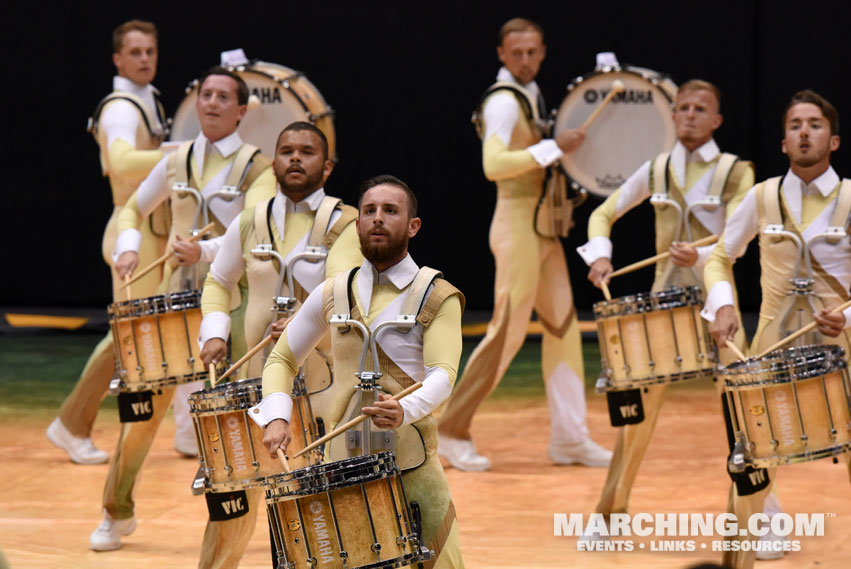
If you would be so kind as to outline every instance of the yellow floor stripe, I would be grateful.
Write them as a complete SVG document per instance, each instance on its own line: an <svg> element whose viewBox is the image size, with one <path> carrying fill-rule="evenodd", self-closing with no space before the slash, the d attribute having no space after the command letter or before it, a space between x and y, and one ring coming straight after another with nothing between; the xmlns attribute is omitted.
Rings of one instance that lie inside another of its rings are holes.
<svg viewBox="0 0 851 569"><path fill-rule="evenodd" d="M476 323L462 326L462 336L481 336L486 333L487 323ZM527 334L541 334L543 331L543 327L540 321L531 321L527 328ZM592 321L580 321L579 326L581 332L596 332L596 322Z"/></svg>
<svg viewBox="0 0 851 569"><path fill-rule="evenodd" d="M10 325L14 327L32 327L55 328L71 330L77 329L85 325L90 319L86 317L55 316L32 314L22 314L4 313L5 318Z"/></svg>

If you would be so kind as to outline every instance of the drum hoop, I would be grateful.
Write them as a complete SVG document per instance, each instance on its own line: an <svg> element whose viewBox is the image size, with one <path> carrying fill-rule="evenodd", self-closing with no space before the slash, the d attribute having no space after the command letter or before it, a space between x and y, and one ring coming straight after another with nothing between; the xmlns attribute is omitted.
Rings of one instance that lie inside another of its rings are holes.
<svg viewBox="0 0 851 569"><path fill-rule="evenodd" d="M166 387L187 383L206 380L209 376L209 372L206 370L190 374L186 374L163 377L151 380L135 381L128 383L123 379L126 375L126 370L122 368L119 371L122 380L117 390L118 392L127 393L159 390Z"/></svg>
<svg viewBox="0 0 851 569"><path fill-rule="evenodd" d="M193 393L188 398L190 414L198 416L217 415L246 410L256 405L262 401L262 385L258 383L253 385L244 385L215 392L209 389ZM221 385L213 389L221 389Z"/></svg>
<svg viewBox="0 0 851 569"><path fill-rule="evenodd" d="M616 316L626 316L700 305L704 303L702 291L697 285L687 287L675 287L656 292L642 293L615 298L611 301L599 301L592 306L596 318L606 318ZM679 297L675 299L668 300L668 297Z"/></svg>
<svg viewBox="0 0 851 569"><path fill-rule="evenodd" d="M850 442L826 448L794 453L787 455L779 455L773 458L761 457L751 457L750 464L757 468L767 468L811 461L834 456L851 451L851 442Z"/></svg>
<svg viewBox="0 0 851 569"><path fill-rule="evenodd" d="M394 450L363 456L354 457L335 462L313 465L284 474L268 477L266 484L266 502L273 503L350 487L355 485L398 476L400 471L396 463ZM299 487L294 489L288 489L297 482ZM339 467L348 467L348 471Z"/></svg>
<svg viewBox="0 0 851 569"><path fill-rule="evenodd" d="M616 384L606 369L604 372L607 383L606 391L623 391L652 385L694 381L714 378L716 373L713 365L709 367L686 372L663 375L649 376L642 378L632 378L626 381L618 380ZM707 356L707 361L712 362L713 358Z"/></svg>
<svg viewBox="0 0 851 569"><path fill-rule="evenodd" d="M808 380L845 370L848 366L844 358L845 351L842 346L832 345L812 345L778 350L760 359L735 362L718 371L725 379L725 387L730 391L757 389Z"/></svg>
<svg viewBox="0 0 851 569"><path fill-rule="evenodd" d="M193 290L154 296L109 304L107 308L109 321L126 318L132 318L200 308L201 290Z"/></svg>

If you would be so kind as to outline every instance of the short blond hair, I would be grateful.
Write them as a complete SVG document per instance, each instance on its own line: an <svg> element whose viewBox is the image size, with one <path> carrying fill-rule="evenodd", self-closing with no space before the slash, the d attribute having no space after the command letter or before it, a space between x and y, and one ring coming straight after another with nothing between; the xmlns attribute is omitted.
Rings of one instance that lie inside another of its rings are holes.
<svg viewBox="0 0 851 569"><path fill-rule="evenodd" d="M152 36L158 43L158 32L155 24L151 22L135 19L124 23L117 27L113 32L113 47L114 53L120 53L123 46L123 40L126 34L132 31L138 31L144 34Z"/></svg>
<svg viewBox="0 0 851 569"><path fill-rule="evenodd" d="M543 44L544 42L544 33L542 27L535 22L524 18L517 17L509 20L503 24L498 33L498 46L502 46L505 38L508 34L515 32L534 31L539 34Z"/></svg>
<svg viewBox="0 0 851 569"><path fill-rule="evenodd" d="M717 101L718 111L720 111L721 103L721 93L719 88L711 82L699 79L691 79L680 85L678 89L677 96L683 93L703 90L712 93L716 100Z"/></svg>

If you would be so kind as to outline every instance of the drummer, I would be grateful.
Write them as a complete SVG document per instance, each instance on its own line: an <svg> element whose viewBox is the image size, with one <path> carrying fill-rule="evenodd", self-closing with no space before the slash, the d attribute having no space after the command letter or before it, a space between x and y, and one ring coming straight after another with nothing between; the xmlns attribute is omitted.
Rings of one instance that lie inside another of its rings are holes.
<svg viewBox="0 0 851 569"><path fill-rule="evenodd" d="M121 208L143 179L164 155L159 146L165 135L165 114L158 98L159 92L151 83L157 71L158 53L157 28L152 22L132 20L119 25L113 32L113 61L118 73L113 79L113 92L99 103L92 119L92 131L100 148L100 164L110 183L114 210L105 230L102 246L106 263L112 267L111 254L115 244L117 216ZM96 464L106 462L109 458L107 453L96 448L89 437L101 402L114 375L115 363L112 332L97 344L74 388L63 404L58 417L48 426L47 437L52 443L67 451L73 463ZM146 263L160 256L165 246L166 228L160 227L161 217L144 218L141 228L140 253ZM144 298L155 294L160 278L160 271L153 272L132 286L132 298ZM113 302L127 301L127 292L119 290L121 282L112 268Z"/></svg>
<svg viewBox="0 0 851 569"><path fill-rule="evenodd" d="M236 130L247 110L248 88L240 77L224 68L214 67L202 76L196 105L201 131L194 141L184 143L173 153L159 162L129 200L119 216L119 235L116 246L116 270L121 277L132 274L139 264L139 228L141 220L169 197L176 180L182 177L205 195L218 191L228 182L235 166L240 170L232 173L241 195L230 201L211 199L209 211L216 224L215 234L221 235L242 210L275 196L275 180L269 159L258 154L257 148L243 143ZM191 391L201 389L203 381L163 389L161 394L153 396L153 417L148 421L123 424L117 450L112 459L103 497L103 522L91 535L90 548L97 551L119 549L121 536L130 534L135 528L133 488L156 431L176 390L183 401ZM174 269L190 267L199 261L211 262L218 247L217 238L199 244L183 240L193 224L195 201L191 196L171 195L172 221L168 241L174 248L175 264L164 267L160 291L169 293L181 290L183 271Z"/></svg>
<svg viewBox="0 0 851 569"><path fill-rule="evenodd" d="M837 237L833 242L821 240L811 249L813 293L825 308L813 315L824 344L843 345L847 357L850 347L851 308L833 314L832 309L848 299L851 285L851 259L847 232L851 207L851 181L840 179L830 164L831 153L840 146L838 113L831 103L813 91L803 90L792 96L783 114L784 136L781 149L789 160L789 169L783 177L770 179L751 188L728 221L722 237L707 263L704 271L708 294L703 316L713 322L711 332L719 345L735 335L741 327L736 312L731 269L736 259L743 255L749 243L759 234L762 294L757 331L751 344L751 354L758 354L780 339L779 328L772 325L788 292L790 278L806 275L806 265L788 239L781 241L763 232L767 224L782 224L786 230L804 238L823 233L830 227L838 228ZM732 486L728 507L741 521L761 510L775 475L775 468L770 468L761 486L751 486L747 476ZM734 568L748 568L753 565L754 552L725 553L724 566ZM779 201L779 220L771 212ZM794 274L795 261L801 261L799 275Z"/></svg>
<svg viewBox="0 0 851 569"><path fill-rule="evenodd" d="M379 401L362 409L378 429L395 429L397 442L396 455L408 500L418 502L422 512L422 532L425 545L434 552L437 567L463 567L458 527L446 477L436 454L437 436L432 413L451 393L461 352L461 315L464 300L461 292L441 278L433 278L435 271L418 267L408 253L408 240L419 232L421 221L416 215L416 196L403 181L387 175L369 179L362 187L357 228L365 261L358 269L341 273L314 289L278 341L263 370L263 401L249 415L267 429L264 439L274 457L277 448L286 449L291 439L288 422L292 405L290 394L298 367L329 329L329 317L342 312L374 329L380 322L398 320L408 294L425 293L424 301L416 303L415 327L405 332L390 328L379 340L382 376L377 383L391 395L420 380L424 386L396 402L382 392ZM362 340L359 333L345 333L336 328L330 330L336 372L332 395L312 403L315 416L325 416L327 425L339 424L350 399L359 397L355 390L356 380L349 371L358 371ZM346 458L331 456L331 461Z"/></svg>
<svg viewBox="0 0 851 569"><path fill-rule="evenodd" d="M206 280L202 297L201 356L206 366L227 357L227 337L234 332L229 314L231 290L245 273L248 282L244 333L249 347L259 342L271 322L270 299L281 294L296 296L299 308L309 292L326 279L360 265L363 261L355 225L357 210L326 194L323 186L333 168L325 135L310 123L296 122L287 126L278 137L273 165L278 182L278 191L275 197L245 211L229 225ZM246 515L227 521L207 522L199 569L236 567L254 531L257 516L249 510ZM273 243L276 251L286 260L304 251L317 223L321 230L320 248L328 256L319 262L299 261L293 264L295 291L275 291L279 278L271 257L259 258L250 253L259 243ZM251 488L247 491L249 507L263 513L261 488ZM260 352L246 366L249 377L259 377L264 361ZM281 335L284 319L274 323L270 334L276 338Z"/></svg>
<svg viewBox="0 0 851 569"><path fill-rule="evenodd" d="M542 367L550 413L551 432L548 455L557 464L581 464L600 467L609 465L611 453L590 439L587 427L581 340L563 248L559 239L539 237L534 226L535 212L543 191L547 167L578 147L584 139L584 130L567 129L554 139L543 137L541 124L546 115L540 90L534 80L546 53L543 30L536 22L514 17L499 30L497 56L503 65L497 73L497 82L487 90L480 105L484 175L497 184L497 202L490 230L491 248L496 264L494 311L485 336L470 357L459 385L442 413L439 423L440 440L439 453L459 470L478 471L491 469L490 459L477 453L470 430L473 417L480 404L497 386L525 340L533 309L543 325Z"/></svg>
<svg viewBox="0 0 851 569"><path fill-rule="evenodd" d="M612 243L609 238L612 226L616 220L654 194L676 201L684 213L688 205L705 199L714 192L720 200L721 206L699 210L682 224L688 224L695 239L722 232L727 218L754 182L753 164L730 155L724 158L712 136L722 123L720 108L720 92L716 86L704 80L690 80L680 86L675 102L673 116L678 140L672 150L645 163L633 174L591 214L588 226L589 241L576 250L590 267L588 277L598 288L608 281L613 269L611 261ZM627 512L630 491L654 428L665 391L666 385L654 385L643 389L644 393L640 395L645 417L641 423L620 427L613 459L596 511L605 515ZM678 223L677 209L671 205L656 203L656 252L670 252L672 264L658 263L652 290L661 291L670 281L685 277L685 284L700 285L700 270L712 249L711 245L697 249L682 241L688 233L675 234ZM743 333L735 337L738 345L743 347L745 340Z"/></svg>

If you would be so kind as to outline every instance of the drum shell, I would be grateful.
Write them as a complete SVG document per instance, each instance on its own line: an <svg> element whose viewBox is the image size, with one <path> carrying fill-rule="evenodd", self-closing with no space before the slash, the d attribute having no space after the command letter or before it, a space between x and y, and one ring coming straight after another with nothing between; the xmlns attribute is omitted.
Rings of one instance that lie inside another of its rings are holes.
<svg viewBox="0 0 851 569"><path fill-rule="evenodd" d="M403 484L392 452L354 458L309 468L300 473L296 471L267 482L266 499L279 560L293 563L295 568L310 567L309 558L315 558L320 566L358 568L403 566L429 557L416 542L410 522L410 515L405 503ZM345 551L345 565L340 550ZM364 471L359 476L356 469ZM375 544L381 547L376 551Z"/></svg>
<svg viewBox="0 0 851 569"><path fill-rule="evenodd" d="M110 325L114 340L117 373L122 381L120 390L129 392L161 389L166 386L205 379L209 376L200 357L200 350L197 343L202 317L200 306L200 291L190 291L149 297L111 304L108 309Z"/></svg>
<svg viewBox="0 0 851 569"><path fill-rule="evenodd" d="M747 461L755 467L770 467L808 461L839 454L851 449L851 391L843 349L836 346L808 346L772 352L763 359L734 364L718 372L725 380L725 389L735 412L730 415L735 429L744 436ZM803 356L811 361L799 367L794 360Z"/></svg>
<svg viewBox="0 0 851 569"><path fill-rule="evenodd" d="M701 379L714 377L714 355L706 323L699 314L702 303L702 296L697 286L684 289L669 289L661 292L624 297L598 303L594 306L603 365L602 373L607 381L607 390L622 390L654 384Z"/></svg>

